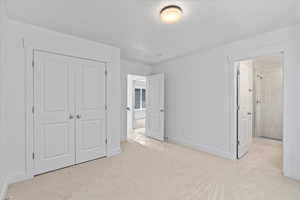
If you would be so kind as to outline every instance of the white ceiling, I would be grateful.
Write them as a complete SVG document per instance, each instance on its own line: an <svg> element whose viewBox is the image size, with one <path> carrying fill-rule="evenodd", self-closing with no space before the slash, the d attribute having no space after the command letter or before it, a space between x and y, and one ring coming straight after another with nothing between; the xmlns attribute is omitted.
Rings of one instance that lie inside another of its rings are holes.
<svg viewBox="0 0 300 200"><path fill-rule="evenodd" d="M294 24L300 22L300 11L299 0L170 0L61 0L7 0L8 14L10 18L41 26L61 32L83 37L92 40L120 47L122 57L150 64L158 63L196 50L200 50L251 36L260 33L276 29ZM162 24L159 20L159 11L164 5L177 4L183 8L184 16L182 20L176 24Z"/></svg>

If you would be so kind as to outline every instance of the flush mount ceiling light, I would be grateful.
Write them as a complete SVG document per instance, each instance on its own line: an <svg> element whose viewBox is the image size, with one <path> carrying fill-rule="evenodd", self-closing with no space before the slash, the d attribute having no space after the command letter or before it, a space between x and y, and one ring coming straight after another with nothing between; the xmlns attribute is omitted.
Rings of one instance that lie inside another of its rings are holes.
<svg viewBox="0 0 300 200"><path fill-rule="evenodd" d="M160 17L161 21L168 24L172 24L175 23L181 19L182 15L182 9L178 6L174 5L170 5L165 7L160 11Z"/></svg>

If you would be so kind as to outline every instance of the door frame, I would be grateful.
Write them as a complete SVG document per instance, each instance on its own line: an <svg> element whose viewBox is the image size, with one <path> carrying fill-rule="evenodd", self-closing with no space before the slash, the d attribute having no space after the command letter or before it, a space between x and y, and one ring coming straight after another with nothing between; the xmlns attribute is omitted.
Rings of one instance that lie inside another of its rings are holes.
<svg viewBox="0 0 300 200"><path fill-rule="evenodd" d="M276 54L281 54L282 56L282 103L282 117L283 125L282 129L283 137L282 141L283 147L283 171L284 175L287 175L290 161L288 159L287 139L284 122L285 122L285 103L286 83L287 79L286 77L287 73L287 68L286 57L289 51L286 47L276 47L272 46L262 49L258 49L250 52L235 56L228 56L229 67L229 84L230 88L229 101L229 106L230 110L229 115L230 124L229 128L230 132L230 143L232 159L234 160L238 160L238 152L237 150L238 146L237 141L238 137L237 106L237 91L238 87L237 80L237 74L238 68L234 63L255 58L257 57L266 56Z"/></svg>
<svg viewBox="0 0 300 200"><path fill-rule="evenodd" d="M68 51L60 50L55 47L50 46L52 45L42 44L34 40L28 41L23 38L22 40L24 52L25 76L25 81L24 85L25 91L25 119L25 127L26 125L25 136L26 139L25 144L25 177L21 180L32 179L35 175L35 163L33 157L34 149L35 145L34 134L34 117L33 113L35 104L34 103L34 52L39 51L69 57L86 60L97 62L104 63L108 72L111 61L103 61L96 59L85 57L75 56L76 54ZM106 157L112 156L111 155L108 150L109 135L108 134L108 110L106 110L105 115L106 120L105 124L106 144ZM107 91L108 85L107 76L106 78L105 95L106 106L108 103Z"/></svg>

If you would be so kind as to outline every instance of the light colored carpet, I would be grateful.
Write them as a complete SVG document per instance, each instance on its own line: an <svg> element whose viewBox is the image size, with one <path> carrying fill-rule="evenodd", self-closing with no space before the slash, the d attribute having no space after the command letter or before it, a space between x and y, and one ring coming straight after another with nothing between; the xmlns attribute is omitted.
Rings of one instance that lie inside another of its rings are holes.
<svg viewBox="0 0 300 200"><path fill-rule="evenodd" d="M162 143L141 137L137 142L130 141L122 144L122 154L111 158L107 158L94 161L42 175L30 180L10 186L8 194L11 200L300 200L300 182L281 176L281 146L279 142L262 139L255 139L251 151L242 160L234 161L224 159L176 145L167 143Z"/></svg>

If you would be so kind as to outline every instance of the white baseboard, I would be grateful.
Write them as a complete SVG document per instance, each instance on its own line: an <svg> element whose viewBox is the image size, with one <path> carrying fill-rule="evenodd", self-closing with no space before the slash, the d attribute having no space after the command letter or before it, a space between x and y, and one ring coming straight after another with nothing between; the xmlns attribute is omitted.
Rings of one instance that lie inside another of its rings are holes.
<svg viewBox="0 0 300 200"><path fill-rule="evenodd" d="M33 178L33 176L30 176L23 173L17 173L13 175L10 175L7 179L7 183L8 185L23 181L28 180Z"/></svg>
<svg viewBox="0 0 300 200"><path fill-rule="evenodd" d="M300 182L300 172L287 172L283 174L285 175L284 176L288 177L295 180L299 180Z"/></svg>
<svg viewBox="0 0 300 200"><path fill-rule="evenodd" d="M5 181L3 184L2 188L0 188L0 200L5 200L7 194L8 186L7 182Z"/></svg>
<svg viewBox="0 0 300 200"><path fill-rule="evenodd" d="M127 136L123 135L122 135L120 140L122 141L120 142L125 142L127 140Z"/></svg>
<svg viewBox="0 0 300 200"><path fill-rule="evenodd" d="M17 183L18 182L23 181L34 178L31 176L29 176L23 173L18 173L20 174L11 175L7 177L4 181L2 188L0 188L0 200L5 200L7 194L8 186L11 184Z"/></svg>
<svg viewBox="0 0 300 200"><path fill-rule="evenodd" d="M224 158L232 160L232 153L229 152L225 152L210 146L204 145L195 144L192 142L176 138L172 138L168 137L167 141L169 141L173 143L185 146L201 151L208 153Z"/></svg>
<svg viewBox="0 0 300 200"><path fill-rule="evenodd" d="M119 148L117 149L113 149L115 150L110 151L107 153L107 157L111 157L115 155L117 155L121 153L121 149Z"/></svg>
<svg viewBox="0 0 300 200"><path fill-rule="evenodd" d="M300 180L300 172L295 172L293 178L297 180Z"/></svg>

